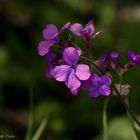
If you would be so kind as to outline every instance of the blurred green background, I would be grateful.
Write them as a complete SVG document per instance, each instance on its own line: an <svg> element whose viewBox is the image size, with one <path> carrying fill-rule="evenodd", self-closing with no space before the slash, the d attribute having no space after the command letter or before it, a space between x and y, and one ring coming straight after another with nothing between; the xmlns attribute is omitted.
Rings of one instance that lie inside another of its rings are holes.
<svg viewBox="0 0 140 140"><path fill-rule="evenodd" d="M93 57L97 58L103 54L107 50L112 50L121 52L127 57L127 51L131 49L140 54L140 4L139 0L88 0L18 0L0 0L0 80L0 140L2 135L12 135L15 137L6 139L24 140L26 136L28 125L28 118L32 116L32 136L33 136L44 118L48 118L47 126L41 135L40 140L102 140L102 111L105 97L100 97L96 99L90 99L87 95L84 89L79 96L73 96L65 86L63 83L59 83L52 79L45 78L45 73L47 65L43 57L40 57L37 53L37 48L38 44L42 39L42 30L46 24L51 23L56 24L60 29L66 21L79 22L85 25L89 20L94 19L96 31L103 29L105 32L93 42ZM120 103L117 97L110 96L108 106L108 123L110 140L135 140L130 121L126 118L126 113L123 107ZM123 82L131 85L131 92L128 97L132 108L137 115L140 115L140 66L137 66L126 74ZM29 106L31 106L30 96L33 91L33 108L31 113L29 110ZM122 65L129 60L127 58L122 60ZM51 115L48 117L50 111Z"/></svg>

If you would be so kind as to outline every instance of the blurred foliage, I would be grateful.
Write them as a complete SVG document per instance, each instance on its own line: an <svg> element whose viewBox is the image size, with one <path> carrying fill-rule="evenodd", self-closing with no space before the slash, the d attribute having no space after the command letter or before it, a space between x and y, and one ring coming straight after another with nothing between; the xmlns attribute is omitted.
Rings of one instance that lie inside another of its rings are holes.
<svg viewBox="0 0 140 140"><path fill-rule="evenodd" d="M111 1L99 0L42 0L38 1L28 0L0 0L0 29L1 33L0 42L0 135L9 134L15 135L15 140L21 140L25 138L28 122L28 118L29 112L28 107L30 102L29 99L29 89L32 84L34 87L33 132L31 133L34 134L42 121L47 115L49 111L47 110L52 110L52 113L48 121L47 127L42 134L40 139L55 140L95 140L102 132L102 112L104 97L100 97L94 100L89 98L86 94L86 91L83 90L79 96L73 96L63 84L50 79L46 79L44 75L47 66L45 60L37 54L37 45L42 39L42 30L46 24L51 23L55 24L60 28L66 21L79 22L85 25L89 20L93 19L95 22L96 31L103 29L105 32L93 41L93 50L94 58L100 57L105 51L110 50L118 51L127 55L127 50L132 49L140 54L139 46L140 48L140 5L139 0L130 0L126 1L116 0ZM128 119L120 117L125 114L125 110L116 97L110 96L110 99L108 108L109 134L111 140L115 140L119 139L126 140L132 139L131 126ZM134 111L139 115L140 97L140 73L139 75L140 65L134 68L124 76L124 84L130 84L132 88L129 97L130 103ZM72 34L76 39L81 47L84 49L84 47L81 39L77 38ZM128 59L121 59L122 65L129 60ZM114 80L118 83L118 78ZM62 36L66 39L65 35Z"/></svg>
<svg viewBox="0 0 140 140"><path fill-rule="evenodd" d="M121 116L123 117L114 118L114 119L110 121L110 123L108 127L108 136L109 134L108 138L112 140L119 140L117 139L126 140L137 140L137 138L136 138L132 128L130 127L131 125L130 120L128 118ZM97 138L97 140L102 140L102 136L99 137L101 138Z"/></svg>

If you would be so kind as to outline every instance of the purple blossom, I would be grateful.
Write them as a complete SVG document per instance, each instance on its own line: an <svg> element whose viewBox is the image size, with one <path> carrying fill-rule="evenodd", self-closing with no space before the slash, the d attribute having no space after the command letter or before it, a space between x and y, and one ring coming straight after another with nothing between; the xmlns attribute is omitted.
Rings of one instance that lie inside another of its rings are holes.
<svg viewBox="0 0 140 140"><path fill-rule="evenodd" d="M106 96L110 95L111 91L110 87L111 81L111 80L108 75L105 75L101 77L100 76L96 74L92 74L90 78L90 80L92 85L93 86L89 88L88 93L89 96L94 98L99 96L100 95Z"/></svg>
<svg viewBox="0 0 140 140"><path fill-rule="evenodd" d="M140 63L140 55L139 54L135 54L133 51L129 50L128 52L128 56L130 60L130 62L129 62L126 64L125 64L124 68L127 70L131 68L133 66Z"/></svg>
<svg viewBox="0 0 140 140"><path fill-rule="evenodd" d="M128 52L128 56L131 62L131 63L135 64L139 64L140 62L140 55L139 54L135 54L133 51L129 50Z"/></svg>
<svg viewBox="0 0 140 140"><path fill-rule="evenodd" d="M81 81L83 81L89 79L90 75L91 75L90 70L88 65L82 64L78 64L78 61L80 56L77 49L72 47L68 47L67 49L66 47L63 53L63 58L66 64L64 64L54 67L53 74L54 78L58 81L63 82L65 82L66 86L71 90L72 94L77 95L78 90L81 85Z"/></svg>
<svg viewBox="0 0 140 140"><path fill-rule="evenodd" d="M106 67L110 66L114 69L118 68L118 64L116 60L116 59L120 57L120 54L117 52L109 52L105 53L105 54L98 62L99 65L103 68L108 68Z"/></svg>
<svg viewBox="0 0 140 140"><path fill-rule="evenodd" d="M38 46L38 51L39 55L43 56L49 52L50 47L59 42L58 35L59 37L59 34L66 30L68 27L69 29L70 23L71 22L67 22L60 30L59 32L56 26L52 24L48 24L43 31L43 36L45 40L41 41Z"/></svg>
<svg viewBox="0 0 140 140"><path fill-rule="evenodd" d="M88 40L91 40L93 38L94 28L94 24L92 20L90 21L89 21L87 25L86 24L85 29L81 24L77 23L74 23L74 24L70 26L70 31L71 31L75 34L79 36L83 36L84 37Z"/></svg>

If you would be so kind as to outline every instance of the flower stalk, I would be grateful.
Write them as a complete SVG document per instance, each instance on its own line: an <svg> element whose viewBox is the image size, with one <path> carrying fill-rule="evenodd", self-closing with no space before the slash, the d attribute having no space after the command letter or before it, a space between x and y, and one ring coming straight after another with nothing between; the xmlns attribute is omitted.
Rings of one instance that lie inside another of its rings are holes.
<svg viewBox="0 0 140 140"><path fill-rule="evenodd" d="M138 118L136 116L130 107L121 94L116 87L112 79L112 83L111 86L112 88L115 92L120 100L122 104L128 112L139 127L140 127L140 122ZM83 59L89 62L103 75L105 75L105 73L99 66L89 59L84 57L80 57Z"/></svg>
<svg viewBox="0 0 140 140"><path fill-rule="evenodd" d="M107 120L107 108L108 102L108 98L107 98L104 103L103 110L103 140L108 140L108 133Z"/></svg>

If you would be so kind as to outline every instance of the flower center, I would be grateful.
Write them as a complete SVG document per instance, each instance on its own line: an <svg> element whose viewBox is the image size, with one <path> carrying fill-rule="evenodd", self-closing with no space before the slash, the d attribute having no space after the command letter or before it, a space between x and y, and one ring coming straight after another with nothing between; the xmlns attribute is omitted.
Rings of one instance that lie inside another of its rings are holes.
<svg viewBox="0 0 140 140"><path fill-rule="evenodd" d="M103 84L101 82L97 85L100 87L102 87Z"/></svg>

